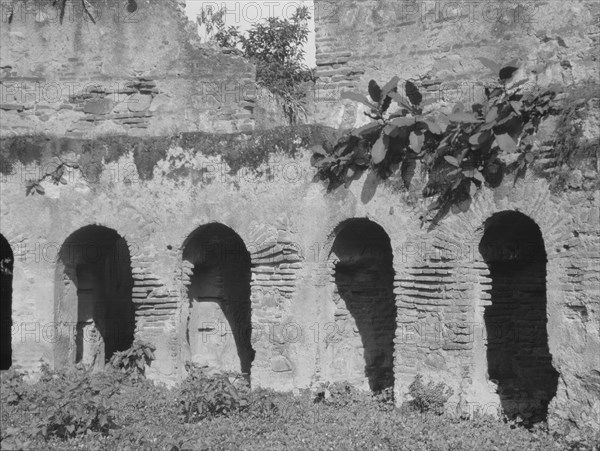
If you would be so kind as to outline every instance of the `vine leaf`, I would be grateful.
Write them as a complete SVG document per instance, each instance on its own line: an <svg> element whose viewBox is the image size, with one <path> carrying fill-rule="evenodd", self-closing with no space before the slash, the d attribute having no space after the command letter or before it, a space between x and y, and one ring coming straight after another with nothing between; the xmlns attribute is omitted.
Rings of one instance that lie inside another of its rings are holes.
<svg viewBox="0 0 600 451"><path fill-rule="evenodd" d="M382 125L377 122L372 122L370 123L365 125L353 131L352 134L353 136L362 137L366 136L373 132L381 127L381 126Z"/></svg>
<svg viewBox="0 0 600 451"><path fill-rule="evenodd" d="M478 189L477 185L473 182L470 183L469 193L472 198L476 193Z"/></svg>
<svg viewBox="0 0 600 451"><path fill-rule="evenodd" d="M383 130L383 133L388 136L393 137L397 137L400 132L401 128L397 126L392 124L388 124Z"/></svg>
<svg viewBox="0 0 600 451"><path fill-rule="evenodd" d="M314 145L311 149L313 152L314 153L322 156L326 156L328 155L326 151L323 147L322 145L316 144L318 145Z"/></svg>
<svg viewBox="0 0 600 451"><path fill-rule="evenodd" d="M416 153L420 153L422 147L424 142L424 135L422 134L418 134L414 132L411 132L409 139L410 145L414 152Z"/></svg>
<svg viewBox="0 0 600 451"><path fill-rule="evenodd" d="M382 89L382 96L383 98L387 97L389 93L396 90L399 80L400 80L398 76L394 76L388 83L386 83Z"/></svg>
<svg viewBox="0 0 600 451"><path fill-rule="evenodd" d="M496 135L496 142L502 151L509 153L515 152L517 149L517 145L515 141L508 134L504 133L505 134Z"/></svg>
<svg viewBox="0 0 600 451"><path fill-rule="evenodd" d="M486 116L485 121L488 123L495 121L498 116L498 108L495 106L488 111L488 112Z"/></svg>
<svg viewBox="0 0 600 451"><path fill-rule="evenodd" d="M398 127L402 127L414 125L416 123L416 119L413 117L400 117L394 119L390 121L390 124Z"/></svg>
<svg viewBox="0 0 600 451"><path fill-rule="evenodd" d="M439 125L432 121L428 120L424 120L423 122L428 126L429 131L436 135L440 135L443 133L442 129Z"/></svg>
<svg viewBox="0 0 600 451"><path fill-rule="evenodd" d="M408 98L412 105L417 106L421 103L423 98L416 85L410 81L406 81L405 86L405 91Z"/></svg>
<svg viewBox="0 0 600 451"><path fill-rule="evenodd" d="M455 157L448 155L444 156L444 158L448 163L456 167L460 167L460 165L458 161Z"/></svg>
<svg viewBox="0 0 600 451"><path fill-rule="evenodd" d="M510 103L513 109L516 113L520 113L520 111L522 107L522 102L520 101L511 101Z"/></svg>
<svg viewBox="0 0 600 451"><path fill-rule="evenodd" d="M382 99L382 91L381 89L375 80L370 80L369 84L368 85L368 91L370 96L373 101L379 103Z"/></svg>
<svg viewBox="0 0 600 451"><path fill-rule="evenodd" d="M507 66L502 68L499 72L499 77L501 81L509 80L518 69L517 67L511 66Z"/></svg>
<svg viewBox="0 0 600 451"><path fill-rule="evenodd" d="M371 157L374 164L379 164L385 157L387 153L387 147L384 141L384 137L380 137L373 146L371 153Z"/></svg>
<svg viewBox="0 0 600 451"><path fill-rule="evenodd" d="M395 91L388 92L388 96L392 98L399 106L408 110L411 110L410 106L406 105L403 98L400 94Z"/></svg>
<svg viewBox="0 0 600 451"><path fill-rule="evenodd" d="M476 133L469 138L469 143L472 145L477 147L480 146L486 142L492 136L490 130L486 130L478 133Z"/></svg>

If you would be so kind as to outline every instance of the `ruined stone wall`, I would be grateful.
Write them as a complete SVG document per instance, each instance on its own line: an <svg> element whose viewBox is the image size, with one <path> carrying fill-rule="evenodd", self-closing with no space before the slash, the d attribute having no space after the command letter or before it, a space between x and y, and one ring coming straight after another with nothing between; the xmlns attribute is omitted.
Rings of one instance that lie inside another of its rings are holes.
<svg viewBox="0 0 600 451"><path fill-rule="evenodd" d="M157 135L199 130L225 132L254 129L255 113L269 111L269 101L255 85L255 67L241 57L199 45L195 24L188 22L177 0L142 0L134 2L110 0L89 0L90 11L83 10L82 2L68 1L61 24L59 7L50 0L2 2L2 26L0 30L0 119L3 123L2 134L8 136L31 133L88 137L99 134ZM263 128L267 125L266 121L260 121Z"/></svg>
<svg viewBox="0 0 600 451"><path fill-rule="evenodd" d="M186 239L201 225L219 223L229 227L242 238L251 259L251 344L255 354L251 370L252 385L286 389L309 386L333 376L332 362L348 354L347 345L358 346L349 359L354 367L367 366L361 341L382 332L376 320L364 336L352 310L336 301L334 243L343 225L354 218L367 218L384 230L390 241L397 312L393 360L395 388L400 400L417 373L448 383L455 389L454 401L498 407L501 403L487 376L485 309L491 303L489 269L479 250L486 220L499 211L518 210L539 225L547 255L547 332L552 365L560 375L557 395L550 404L551 418L585 424L595 421L598 405L591 401L597 393L598 342L598 193L579 189L552 196L546 180L535 177L480 193L468 212L449 216L431 233L420 227L420 205L408 203L405 196L383 183L374 188L366 177L346 188L327 193L325 187L312 181L308 148L326 138L327 129L300 127L244 135L187 135L169 140L146 139L144 144L158 155L152 164L135 158L135 150L124 137L118 141L121 151L113 156L96 179L87 179L80 169L66 168L65 184L48 179L40 183L46 194L26 194L26 182L21 176L58 157L72 161L86 157L85 146L103 150L95 156L101 160L111 153L111 137L87 143L39 138L2 141L5 156L13 146L41 146L41 161L31 161L17 173L5 174L1 199L1 234L8 240L15 255L13 286L13 362L25 368L37 368L41 359L54 363L56 284L56 253L69 235L87 225L98 224L114 230L127 241L131 256L136 324L135 336L157 344L157 358L149 370L153 377L172 382L182 376L187 347L186 330L189 313L188 280L191 268L182 261ZM343 316L348 326L358 325L351 330L339 327ZM260 160L257 148L266 150Z"/></svg>
<svg viewBox="0 0 600 451"><path fill-rule="evenodd" d="M429 373L435 380L453 380L459 391L482 401L499 402L498 389L488 371L488 352L498 341L507 340L507 336L488 338L484 314L492 312L494 289L490 269L478 250L484 223L491 210L517 209L532 218L541 228L548 260L546 267L547 327L553 369L559 372L558 393L549 406L552 427L597 423L598 405L589 405L587 393L598 393L599 358L591 354L598 351L598 233L589 233L598 222L597 191L590 184L597 167L584 178L580 169L572 170L579 191L585 178L592 204L564 206L572 211L564 224L554 204L563 203L536 184L527 189L500 187L492 198L480 199L469 213L446 219L440 228L420 241L409 233L407 253L421 256L418 260L404 257L400 266L395 252L397 308L396 365L396 390L403 393L416 372ZM381 85L395 75L414 82L424 94L425 111L448 112L457 101L470 105L482 100L484 86L497 80L498 69L509 64L520 67L516 77L527 81L529 87L553 85L577 87L597 99L599 32L597 3L582 1L552 2L477 2L364 0L344 1L316 0L318 106L314 121L337 127L353 127L367 122L363 107L349 100L339 101L342 90L366 93L369 80L374 79ZM509 298L531 297L531 290L512 277ZM527 347L526 339L520 339L518 352ZM591 118L589 123L598 131L597 119ZM411 186L410 191L419 195L420 186ZM541 275L526 283L538 284ZM529 359L543 361L543 354ZM538 305L527 312L534 316ZM586 137L596 140L596 131Z"/></svg>
<svg viewBox="0 0 600 451"><path fill-rule="evenodd" d="M316 116L316 121L334 126L352 126L366 120L353 101L338 102L341 91L348 90L366 93L369 80L374 79L382 86L395 74L402 80L411 80L425 92L424 101L441 109L450 107L460 100L469 106L482 98L484 84L496 81L499 69L509 63L521 68L520 75L538 85L583 83L591 79L598 80L598 62L599 40L598 16L600 11L596 2L583 0L538 2L521 2L496 0L479 2L456 1L390 0L315 0L316 48L317 74L319 78L317 94L322 106Z"/></svg>
<svg viewBox="0 0 600 451"><path fill-rule="evenodd" d="M41 17L2 25L3 99L0 106L2 183L0 233L7 239L15 258L12 282L12 363L26 369L38 369L41 360L61 366L56 350L73 343L72 329L57 313L65 272L60 270L60 249L72 234L93 223L114 230L127 242L134 287L131 296L135 309L135 337L157 345L156 358L147 372L156 379L173 382L184 376L184 364L191 354L188 333L190 313L189 283L195 266L184 258L185 245L196 229L207 224L222 224L240 236L250 257L251 346L254 353L251 368L251 384L285 390L343 378L347 371L333 363L346 362L353 376L364 380L371 368L384 373L390 367L387 324L383 327L383 310L372 316L368 307L394 295L396 315L393 354L394 390L400 403L417 372L454 387L452 402L496 412L502 401L489 374L487 353L489 341L485 318L494 297L490 267L479 249L488 219L501 211L520 211L539 227L546 253L546 324L551 365L559 374L557 392L548 409L554 429L599 425L600 356L598 279L600 251L597 167L580 172L562 193L551 192L547 179L531 175L515 184L508 180L494 190L483 188L467 212L449 215L433 232L422 227L420 219L425 205L417 195L424 182L416 175L408 193L366 175L347 188L328 192L322 184L313 182L309 148L326 140L335 140L336 132L321 126L271 129L272 110L248 117L252 102L235 98L205 111L202 83L226 79L235 83L253 77L253 68L238 57L196 47L175 2L138 1L144 21L131 23L64 21L60 27ZM586 25L594 6L579 2L551 3L533 32L508 24L491 26L468 22L406 22L392 13L395 6L412 2L358 1L340 4L338 22L318 23L318 63L322 82L328 86L365 88L370 77L382 81L394 74L420 81L448 78L484 81L494 78L475 56L505 61L504 54L549 64L538 69L548 80L565 76L581 82L589 73L594 36ZM348 259L334 243L357 218L375 223L389 239L390 253L349 252L365 284L386 281L380 296L358 297L360 314L353 312L336 283L337 264ZM59 102L18 98L13 84L48 83L54 80L87 81L96 84L124 83L126 91L91 91L97 98L63 95ZM314 121L340 126L355 125L358 111L352 106L330 102ZM585 126L587 139L597 139L597 110ZM371 341L388 353L366 360ZM370 269L386 267L378 280ZM235 340L225 328L222 340ZM113 94L127 97L114 105ZM253 129L252 133L221 133Z"/></svg>

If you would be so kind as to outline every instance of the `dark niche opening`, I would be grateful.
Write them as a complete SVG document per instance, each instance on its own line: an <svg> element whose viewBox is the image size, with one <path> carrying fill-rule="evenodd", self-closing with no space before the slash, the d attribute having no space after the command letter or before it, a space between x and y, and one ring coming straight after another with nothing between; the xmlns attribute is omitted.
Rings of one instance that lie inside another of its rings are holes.
<svg viewBox="0 0 600 451"><path fill-rule="evenodd" d="M250 298L251 264L250 255L242 239L231 229L221 224L214 223L199 227L188 239L184 245L183 258L194 266L188 285L188 296L190 307L187 328L187 337L193 362L224 371L238 371L249 377L255 353L251 343L251 302Z"/></svg>
<svg viewBox="0 0 600 451"><path fill-rule="evenodd" d="M67 343L62 335L57 347L59 365L70 362L83 363L91 367L102 368L115 352L128 349L133 344L135 328L135 309L132 299L133 281L129 249L125 240L114 230L101 226L91 225L78 230L66 239L60 250L57 277L57 299L55 312L57 324L73 322L76 324L75 344Z"/></svg>
<svg viewBox="0 0 600 451"><path fill-rule="evenodd" d="M336 236L331 252L338 260L335 267L335 281L337 292L345 305L339 307L346 308L355 323L364 351L364 374L368 379L371 390L377 391L394 386L393 358L394 354L394 340L396 328L396 309L393 283L394 279L393 256L390 239L381 226L366 219L353 219L342 225L340 232ZM338 329L348 333L347 326L340 326Z"/></svg>
<svg viewBox="0 0 600 451"><path fill-rule="evenodd" d="M12 365L12 345L11 341L12 313L12 285L14 256L11 248L4 236L0 235L0 329L1 333L0 342L1 355L0 356L0 370L8 370Z"/></svg>
<svg viewBox="0 0 600 451"><path fill-rule="evenodd" d="M487 354L489 378L497 383L503 410L511 419L519 416L528 424L546 420L549 403L556 394L558 381L558 372L553 368L548 345L546 302L546 266L547 258L543 238L540 230L533 220L519 212L507 211L492 215L485 223L485 232L480 244L480 252L489 268L491 280L491 305L485 308L484 319L488 335Z"/></svg>

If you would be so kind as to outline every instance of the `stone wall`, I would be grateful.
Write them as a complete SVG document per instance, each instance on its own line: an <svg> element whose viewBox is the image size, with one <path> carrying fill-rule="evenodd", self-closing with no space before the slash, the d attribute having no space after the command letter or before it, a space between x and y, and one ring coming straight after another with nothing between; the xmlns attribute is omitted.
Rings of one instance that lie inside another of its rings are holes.
<svg viewBox="0 0 600 451"><path fill-rule="evenodd" d="M502 390L489 367L490 350L498 346L510 354L508 335L490 336L486 322L497 308L499 292L508 289L510 299L540 299L524 315L521 329L543 334L542 322L547 320L549 351L534 345L528 359L539 364L536 376L523 376L529 384L552 387L555 371L559 372L557 392L550 404L551 423L555 428L591 421L597 425L598 406L588 404L585 396L570 395L590 388L597 394L600 358L588 353L598 351L598 321L589 314L598 309L597 270L598 233L587 234L591 223L597 224L597 207L572 206L578 217L561 218L554 207L540 207L546 202L560 202L543 188L509 188L499 187L487 208L480 199L467 215L452 216L420 242L410 235L408 252L421 258L399 266L395 252L396 299L398 311L395 356L396 389L403 393L416 372L428 373L437 380L454 379L460 393L496 403ZM424 94L425 111L448 112L458 100L469 106L482 100L484 86L496 81L499 68L509 64L520 68L515 77L527 81L530 87L555 85L581 89L597 107L598 57L600 39L598 3L581 1L535 3L495 1L479 2L363 0L341 1L316 0L317 106L314 122L339 127L354 127L367 122L362 105L339 98L344 90L366 93L369 80L374 79L381 85L395 75L415 83ZM531 279L510 277L510 289L497 286L500 280L478 250L490 212L506 210L523 211L541 228L548 261ZM506 387L505 397L517 396L522 404L545 397L544 390L524 390L519 396ZM512 361L522 359L531 337L520 337ZM583 168L569 171L581 180L567 183L581 187ZM595 131L580 143L580 148L598 139ZM552 150L556 140L540 137L540 143ZM413 181L409 192L419 195L419 183ZM546 303L546 317L533 314ZM591 188L589 200L597 196L597 188ZM597 130L598 125L591 115L588 122ZM587 187L597 169L588 172ZM503 326L514 327L514 320L506 320ZM574 247L584 245L586 251L574 251ZM531 194L545 198L534 201ZM550 157L549 166L557 167Z"/></svg>
<svg viewBox="0 0 600 451"><path fill-rule="evenodd" d="M424 102L443 110L462 100L467 106L479 101L483 95L484 84L496 81L499 69L509 63L521 68L521 76L528 78L531 84L546 86L550 84L580 84L590 80L598 80L598 55L600 43L598 21L600 10L596 2L581 0L538 2L519 2L496 0L482 2L405 0L315 0L316 48L317 73L319 80L316 92L321 105L315 117L316 122L336 126L351 126L366 120L354 101L339 102L340 93L345 90L366 93L369 80L374 79L382 86L395 74L402 80L412 80L424 93Z"/></svg>
<svg viewBox="0 0 600 451"><path fill-rule="evenodd" d="M156 358L147 371L154 378L171 383L185 376L184 364L195 352L190 339L190 317L212 316L194 308L194 295L224 303L231 254L206 274L215 290L189 292L200 261L185 254L190 238L207 226L229 231L243 242L250 269L246 292L239 295L250 305L250 351L246 337L241 350L223 307L218 330L196 326L197 339L219 340L228 357L215 363L224 366L250 361L251 385L286 390L349 378L364 387L383 388L392 382L399 403L418 372L454 388L452 402L467 410L478 406L491 413L504 405L487 356L494 346L520 347L523 342L492 337L488 319L506 285L497 289L493 263L480 248L492 217L501 212L520 212L538 226L546 255L545 268L516 284L512 299L537 298L544 288L546 306L529 309L542 340L525 346L558 372L558 386L548 408L550 423L555 430L599 426L600 402L599 320L600 217L597 162L573 171L573 179L562 192L552 191L546 177L531 174L514 184L508 177L498 189L483 188L467 212L450 215L431 232L423 228L420 219L426 203L417 195L424 181L417 174L407 192L368 175L332 193L314 180L310 160L311 146L338 138L338 131L319 125L278 129L271 103L233 96L206 110L204 84L225 81L228 88L254 78L254 68L239 57L197 46L176 1L137 1L138 22L109 21L63 20L62 26L45 16L30 15L2 26L0 118L4 137L0 143L2 185L0 231L12 250L11 363L33 371L44 361L60 367L76 344L80 296L72 297L74 308L61 309L64 291L75 279L62 269L61 251L76 233L92 225L115 232L124 242L133 286L129 300L135 305L135 337L157 345ZM557 78L582 82L590 74L597 37L590 25L596 7L581 2L552 3L540 11L540 22L530 29L512 24L487 25L462 19L450 22L410 20L394 12L398 5L422 5L414 2L356 1L339 4L337 21L318 22L318 64L323 87L364 89L370 77L382 81L395 73L435 92L442 80L489 81L493 76L481 59L521 58L528 70L535 64L540 84ZM360 112L345 103L325 102L313 121L339 126L354 126ZM36 82L47 88L54 82L88 82L100 88L72 95L63 90L56 103L35 94ZM583 125L585 144L598 138L596 108ZM33 89L35 98L21 97L20 87ZM552 125L539 143L553 143ZM514 255L511 239L499 255ZM3 313L7 297L3 272ZM452 102L436 99L441 110ZM528 393L519 399L540 399ZM106 1L108 11L118 2Z"/></svg>
<svg viewBox="0 0 600 451"><path fill-rule="evenodd" d="M0 62L0 116L3 136L33 133L88 137L98 134L162 135L197 130L224 132L252 130L256 121L255 112L262 116L272 103L255 84L255 67L241 57L199 44L195 25L187 20L177 0L145 0L130 2L111 0L89 0L91 17L78 1L68 1L62 23L59 10L52 0L13 0L2 4L2 16ZM260 121L262 127L268 126L266 121Z"/></svg>
<svg viewBox="0 0 600 451"><path fill-rule="evenodd" d="M42 146L43 161L31 161L17 173L5 175L1 200L1 231L14 252L12 350L14 363L29 369L37 368L41 359L56 364L55 351L60 338L55 309L57 298L57 253L69 235L93 223L113 230L126 240L130 252L137 337L157 345L157 359L148 370L153 377L172 382L184 375L183 363L190 354L187 332L190 302L187 283L192 267L183 260L185 243L198 226L218 223L240 236L250 256L251 346L255 353L251 368L252 385L291 389L354 375L367 388L370 371L385 373L389 357L372 355L368 343L387 340L382 318L367 318L360 301L354 310L340 290L339 262L356 271L355 282L374 283L391 275L397 313L393 348L394 388L400 400L417 373L448 383L456 390L452 401L494 409L502 404L488 373L486 313L494 297L488 266L479 249L488 218L501 211L519 211L539 225L546 252L547 343L552 366L559 374L557 393L549 406L552 424L594 424L598 410L598 321L599 197L597 191L572 190L552 195L545 179L530 177L513 186L511 180L495 190L483 189L468 212L450 216L430 233L420 227L420 205L412 204L392 186L380 184L371 196L363 195L373 187L366 177L345 188L328 193L323 185L313 182L309 149L326 135L328 130L305 126L241 136L192 134L166 141L154 140L158 157L147 176L117 178L124 168L137 168L134 153L124 137L121 141L122 153L103 165L98 178L89 180L79 168L65 168L65 184L48 179L41 182L46 194L27 194L24 175L54 158L85 158L82 141L29 138L29 146ZM391 255L363 238L364 250L340 247L344 232L356 217L380 226L382 236L388 236ZM360 285L352 288L353 300L382 303L388 295L385 287L375 298L361 298ZM252 165L256 143L269 151L261 162ZM11 155L9 147L24 144L10 138L2 142L3 155ZM108 137L87 143L109 153ZM371 280L370 265L379 262L387 268ZM230 324L223 324L222 340L234 340ZM240 154L230 160L223 147ZM335 369L342 360L350 370ZM205 331L212 341L215 331Z"/></svg>

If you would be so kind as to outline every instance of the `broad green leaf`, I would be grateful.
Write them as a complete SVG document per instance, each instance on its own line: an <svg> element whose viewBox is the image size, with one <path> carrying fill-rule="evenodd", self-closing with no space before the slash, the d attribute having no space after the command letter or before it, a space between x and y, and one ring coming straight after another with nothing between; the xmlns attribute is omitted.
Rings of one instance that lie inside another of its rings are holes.
<svg viewBox="0 0 600 451"><path fill-rule="evenodd" d="M387 153L387 147L384 141L383 137L380 137L374 145L371 151L371 157L374 164L378 164L383 161Z"/></svg>
<svg viewBox="0 0 600 451"><path fill-rule="evenodd" d="M462 172L465 177L477 180L483 183L485 179L484 178L480 171L476 169L466 169L468 170L463 170Z"/></svg>
<svg viewBox="0 0 600 451"><path fill-rule="evenodd" d="M441 135L443 132L442 133L442 128L436 123L430 120L424 120L428 127L430 132L437 135Z"/></svg>
<svg viewBox="0 0 600 451"><path fill-rule="evenodd" d="M505 133L506 134L501 134L496 136L496 141L501 150L505 152L511 153L517 151L517 146L515 141L509 135Z"/></svg>
<svg viewBox="0 0 600 451"><path fill-rule="evenodd" d="M448 155L444 156L444 158L448 163L456 167L459 167L460 165L458 161L455 157Z"/></svg>
<svg viewBox="0 0 600 451"><path fill-rule="evenodd" d="M480 140L482 133L476 133L469 138L469 143L472 145L476 146L480 144L479 140Z"/></svg>
<svg viewBox="0 0 600 451"><path fill-rule="evenodd" d="M402 110L397 110L397 111L389 115L389 119L395 119L393 118L403 117L407 116L408 112L406 109L400 109Z"/></svg>
<svg viewBox="0 0 600 451"><path fill-rule="evenodd" d="M518 69L517 67L511 66L507 66L505 67L504 67L500 70L499 75L500 80L509 80Z"/></svg>
<svg viewBox="0 0 600 451"><path fill-rule="evenodd" d="M462 182L464 178L463 179L462 175L459 175L459 176L454 182L452 186L452 190L453 190L457 189Z"/></svg>
<svg viewBox="0 0 600 451"><path fill-rule="evenodd" d="M516 113L520 113L522 106L522 102L520 101L511 101L510 103L512 107Z"/></svg>
<svg viewBox="0 0 600 451"><path fill-rule="evenodd" d="M344 91L341 95L342 100L343 99L347 99L362 103L363 104L372 109L376 109L376 106L371 103L364 95L357 93L349 91Z"/></svg>
<svg viewBox="0 0 600 451"><path fill-rule="evenodd" d="M370 96L374 102L378 103L381 101L382 97L382 91L381 89L375 80L370 80L369 84L368 85L368 91Z"/></svg>
<svg viewBox="0 0 600 451"><path fill-rule="evenodd" d="M411 148L412 148L415 153L420 153L424 140L424 135L422 134L418 134L414 132L411 132L410 135L409 139Z"/></svg>
<svg viewBox="0 0 600 451"><path fill-rule="evenodd" d="M464 123L478 123L481 121L472 114L468 113L454 113L446 116L450 121Z"/></svg>
<svg viewBox="0 0 600 451"><path fill-rule="evenodd" d="M461 172L461 170L459 166L458 168L454 169L447 173L447 177L453 177Z"/></svg>
<svg viewBox="0 0 600 451"><path fill-rule="evenodd" d="M316 144L318 145L314 145L311 149L313 152L313 153L324 156L327 156L327 152L325 150L322 145Z"/></svg>
<svg viewBox="0 0 600 451"><path fill-rule="evenodd" d="M397 126L392 124L389 124L384 128L383 133L386 135L391 137L395 137L399 134L400 130L401 129Z"/></svg>
<svg viewBox="0 0 600 451"><path fill-rule="evenodd" d="M405 91L408 98L411 103L411 104L416 106L420 104L422 101L423 97L422 95L415 84L409 81L406 81L405 86Z"/></svg>
<svg viewBox="0 0 600 451"><path fill-rule="evenodd" d="M471 197L475 195L478 189L478 188L474 182L471 182L470 185L470 195Z"/></svg>
<svg viewBox="0 0 600 451"><path fill-rule="evenodd" d="M373 132L382 126L379 122L372 122L370 123L365 125L357 129L352 132L352 135L360 137L363 137Z"/></svg>
<svg viewBox="0 0 600 451"><path fill-rule="evenodd" d="M498 117L498 108L495 106L488 111L485 120L487 123L492 122Z"/></svg>
<svg viewBox="0 0 600 451"><path fill-rule="evenodd" d="M412 117L399 117L401 118L396 118L390 121L390 124L394 125L398 127L403 127L413 125L416 123L416 118Z"/></svg>
<svg viewBox="0 0 600 451"><path fill-rule="evenodd" d="M388 93L388 96L392 98L398 105L408 110L412 110L410 109L412 108L405 103L405 100L399 93L392 91Z"/></svg>
<svg viewBox="0 0 600 451"><path fill-rule="evenodd" d="M382 89L382 98L384 98L397 87L399 81L400 81L399 77L395 76L387 83L386 84Z"/></svg>

